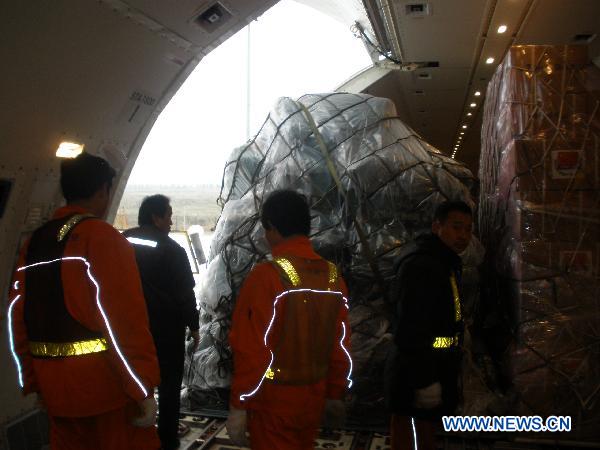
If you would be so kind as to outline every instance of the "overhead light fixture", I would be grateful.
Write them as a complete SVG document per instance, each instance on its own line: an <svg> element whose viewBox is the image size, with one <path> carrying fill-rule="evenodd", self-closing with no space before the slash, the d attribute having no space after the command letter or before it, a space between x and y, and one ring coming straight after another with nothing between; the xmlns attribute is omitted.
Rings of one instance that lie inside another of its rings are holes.
<svg viewBox="0 0 600 450"><path fill-rule="evenodd" d="M468 111L467 116L472 116L472 114L473 113L469 112Z"/></svg>
<svg viewBox="0 0 600 450"><path fill-rule="evenodd" d="M56 151L56 157L63 158L74 158L81 154L84 148L84 144L80 144L72 142L61 142L59 146Z"/></svg>
<svg viewBox="0 0 600 450"><path fill-rule="evenodd" d="M500 25L497 30L497 33L500 34L501 34L507 31L507 26L505 25Z"/></svg>
<svg viewBox="0 0 600 450"><path fill-rule="evenodd" d="M459 135L463 135L466 133L463 131L459 133L461 134Z"/></svg>
<svg viewBox="0 0 600 450"><path fill-rule="evenodd" d="M465 129L467 128L467 125L462 125L462 128Z"/></svg>
<svg viewBox="0 0 600 450"><path fill-rule="evenodd" d="M481 92L479 91L475 91L474 95L476 96L480 96L481 94Z"/></svg>
<svg viewBox="0 0 600 450"><path fill-rule="evenodd" d="M494 62L494 58L492 57L488 57L486 60L486 64L492 64Z"/></svg>
<svg viewBox="0 0 600 450"><path fill-rule="evenodd" d="M475 108L476 107L476 103L471 103L470 106L471 108Z"/></svg>

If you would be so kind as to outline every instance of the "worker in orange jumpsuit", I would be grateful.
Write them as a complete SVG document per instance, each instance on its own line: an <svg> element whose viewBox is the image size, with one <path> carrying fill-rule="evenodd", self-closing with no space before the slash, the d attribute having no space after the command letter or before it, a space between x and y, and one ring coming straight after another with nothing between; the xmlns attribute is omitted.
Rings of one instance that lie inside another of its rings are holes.
<svg viewBox="0 0 600 450"><path fill-rule="evenodd" d="M22 250L11 286L8 315L11 351L17 368L18 380L24 394L37 393L39 402L47 411L50 423L50 445L52 450L114 449L157 449L161 446L155 429L156 407L153 391L160 381L155 349L149 330L146 308L132 246L118 231L102 220L109 204L110 190L115 172L104 159L83 153L74 159L64 161L61 166L61 186L67 205L58 209L51 220L35 231Z"/></svg>
<svg viewBox="0 0 600 450"><path fill-rule="evenodd" d="M351 361L349 351L350 330L347 319L346 287L333 264L321 258L313 249L308 236L310 229L310 214L308 205L303 196L293 191L276 191L264 202L261 213L261 220L274 260L257 265L246 278L240 291L233 315L229 338L234 358L234 366L227 428L232 442L238 445L247 445L246 429L249 433L249 441L252 449L286 450L312 449L324 412L340 419L344 412L343 397L347 388L351 386Z"/></svg>

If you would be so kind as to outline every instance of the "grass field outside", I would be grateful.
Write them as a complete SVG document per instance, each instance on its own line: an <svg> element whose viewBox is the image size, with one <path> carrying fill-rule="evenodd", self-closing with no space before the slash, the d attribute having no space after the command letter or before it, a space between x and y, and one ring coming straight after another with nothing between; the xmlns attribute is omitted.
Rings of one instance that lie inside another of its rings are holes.
<svg viewBox="0 0 600 450"><path fill-rule="evenodd" d="M115 227L122 229L137 227L137 218L139 207L144 197L155 194L163 194L170 198L173 211L173 231L186 231L192 225L201 225L206 232L213 231L222 209L216 203L220 190L220 186L211 185L180 186L176 185L128 185L122 197L114 223Z"/></svg>

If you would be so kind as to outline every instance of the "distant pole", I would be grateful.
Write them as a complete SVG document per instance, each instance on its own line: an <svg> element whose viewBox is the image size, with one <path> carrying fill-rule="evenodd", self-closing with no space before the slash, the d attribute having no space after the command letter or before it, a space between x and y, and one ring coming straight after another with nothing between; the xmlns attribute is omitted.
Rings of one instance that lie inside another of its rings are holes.
<svg viewBox="0 0 600 450"><path fill-rule="evenodd" d="M247 55L246 76L247 80L246 88L247 86L246 97L246 137L248 141L250 138L250 110L251 92L250 94L251 85L250 81L251 81L250 73L251 67L251 60L250 56L251 50L251 25L250 22L247 26Z"/></svg>

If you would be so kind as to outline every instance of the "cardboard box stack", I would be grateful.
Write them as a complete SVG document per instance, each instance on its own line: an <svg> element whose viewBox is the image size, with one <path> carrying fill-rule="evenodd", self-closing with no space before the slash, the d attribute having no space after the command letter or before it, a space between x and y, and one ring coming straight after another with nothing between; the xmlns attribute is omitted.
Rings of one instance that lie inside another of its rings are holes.
<svg viewBox="0 0 600 450"><path fill-rule="evenodd" d="M513 46L488 85L482 128L480 224L482 237L508 298L499 298L511 313L514 342L510 355L512 379L519 399L519 414L572 415L574 431L570 436L581 438L597 437L600 424L600 69L588 64L586 46Z"/></svg>

